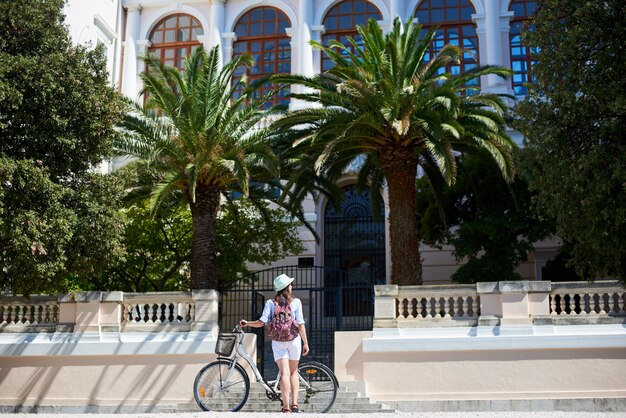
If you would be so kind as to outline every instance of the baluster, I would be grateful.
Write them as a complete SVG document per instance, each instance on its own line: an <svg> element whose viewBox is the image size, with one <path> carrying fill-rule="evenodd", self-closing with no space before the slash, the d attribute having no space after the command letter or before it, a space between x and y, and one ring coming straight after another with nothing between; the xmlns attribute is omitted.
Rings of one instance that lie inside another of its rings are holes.
<svg viewBox="0 0 626 418"><path fill-rule="evenodd" d="M599 294L600 311L599 314L606 314L605 307L606 307L606 303L605 296L608 294L604 293L601 293L603 294Z"/></svg>
<svg viewBox="0 0 626 418"><path fill-rule="evenodd" d="M181 321L186 322L188 322L192 320L194 316L193 315L192 311L194 307L195 306L190 303L183 303L182 305L184 314L181 314ZM396 299L396 314L398 310L398 302ZM396 317L397 319L397 314Z"/></svg>
<svg viewBox="0 0 626 418"><path fill-rule="evenodd" d="M444 297L443 300L443 305L441 308L441 309L443 312L443 317L446 318L450 318L450 299L446 297Z"/></svg>
<svg viewBox="0 0 626 418"><path fill-rule="evenodd" d="M51 317L51 310L52 312L51 305L48 303L46 303L44 307L44 310L42 314L44 323L50 323L52 322Z"/></svg>
<svg viewBox="0 0 626 418"><path fill-rule="evenodd" d="M408 316L408 303L409 303L407 298L403 298L402 300L401 317L403 318L407 318Z"/></svg>
<svg viewBox="0 0 626 418"><path fill-rule="evenodd" d="M621 293L623 294L617 293L617 313L620 314L624 308L624 298L626 295L626 293Z"/></svg>
<svg viewBox="0 0 626 418"><path fill-rule="evenodd" d="M425 318L427 319L431 319L433 318L431 310L431 298L427 298L429 297L425 298L426 303L425 304L426 310L426 314Z"/></svg>
<svg viewBox="0 0 626 418"><path fill-rule="evenodd" d="M186 304L188 311L188 317L186 320L186 322L191 322L195 321L195 317L196 307L194 303L190 302L188 303L186 303Z"/></svg>
<svg viewBox="0 0 626 418"><path fill-rule="evenodd" d="M580 315L587 315L587 297L588 297L587 293L580 293Z"/></svg>
<svg viewBox="0 0 626 418"><path fill-rule="evenodd" d="M592 312L594 315L599 313L600 312L599 303L599 296L597 293L593 293L591 296L591 297L593 301L593 307Z"/></svg>
<svg viewBox="0 0 626 418"><path fill-rule="evenodd" d="M157 305L151 303L147 305L147 316L148 320L145 322L156 322L156 307Z"/></svg>
<svg viewBox="0 0 626 418"><path fill-rule="evenodd" d="M571 293L568 294L569 298L568 306L569 308L569 315L573 315L573 316L577 315L575 308L575 298L574 300L575 294Z"/></svg>
<svg viewBox="0 0 626 418"><path fill-rule="evenodd" d="M164 323L168 320L165 316L165 306L167 306L163 303L157 303L155 306L155 322L160 323Z"/></svg>
<svg viewBox="0 0 626 418"><path fill-rule="evenodd" d="M178 322L178 306L177 308L178 303L174 302L176 303L173 303L171 308L172 322Z"/></svg>
<svg viewBox="0 0 626 418"><path fill-rule="evenodd" d="M416 299L415 311L416 315L415 319L424 319L426 315L424 306L424 298L418 297Z"/></svg>
<svg viewBox="0 0 626 418"><path fill-rule="evenodd" d="M142 305L138 305L140 318L139 317L139 322L142 322L147 323L149 320L148 314L149 310L149 306L148 304L144 304Z"/></svg>
<svg viewBox="0 0 626 418"><path fill-rule="evenodd" d="M171 303L164 303L163 306L163 321L166 323L170 323L172 322L171 317Z"/></svg>
<svg viewBox="0 0 626 418"><path fill-rule="evenodd" d="M470 306L468 305L469 297L467 296L463 296L461 297L462 309L462 316L466 318L469 316L468 307ZM472 310L475 317L475 311L472 306Z"/></svg>
<svg viewBox="0 0 626 418"><path fill-rule="evenodd" d="M15 306L16 310L15 323L22 323L23 315L23 313L22 306L17 305Z"/></svg>
<svg viewBox="0 0 626 418"><path fill-rule="evenodd" d="M415 319L416 317L417 319L417 299L415 298L414 297L411 301L411 309L410 316Z"/></svg>
<svg viewBox="0 0 626 418"><path fill-rule="evenodd" d="M556 294L551 294L550 297L550 314L553 315L557 315L556 308Z"/></svg>
<svg viewBox="0 0 626 418"><path fill-rule="evenodd" d="M440 301L440 297L436 297L435 296L434 301L435 318L441 318L441 313L440 308L441 306Z"/></svg>
<svg viewBox="0 0 626 418"><path fill-rule="evenodd" d="M610 315L615 312L615 293L607 293L608 315L609 314Z"/></svg>

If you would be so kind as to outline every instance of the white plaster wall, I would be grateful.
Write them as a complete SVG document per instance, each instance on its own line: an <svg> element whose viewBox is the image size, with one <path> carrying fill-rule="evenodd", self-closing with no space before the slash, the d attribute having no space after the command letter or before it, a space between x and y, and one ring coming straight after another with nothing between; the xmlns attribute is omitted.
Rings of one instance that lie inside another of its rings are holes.
<svg viewBox="0 0 626 418"><path fill-rule="evenodd" d="M596 326L565 326L542 330L535 326L530 334L516 333L517 327L501 328L501 335L471 336L467 328L445 329L391 329L355 332L335 332L335 372L340 381L365 381L368 396L378 401L419 400L553 399L564 398L609 398L626 396L626 334L621 326Z"/></svg>
<svg viewBox="0 0 626 418"><path fill-rule="evenodd" d="M181 403L195 403L193 396L193 383L196 375L203 366L216 359L214 337L209 333L162 333L98 333L70 334L57 333L53 335L33 334L0 335L0 405L38 405L42 406L59 405L112 405L130 407L136 406L173 405ZM252 358L256 359L256 335L247 333L244 344ZM247 364L246 369L251 381L256 379Z"/></svg>
<svg viewBox="0 0 626 418"><path fill-rule="evenodd" d="M106 47L106 55L111 84L117 83L119 61L118 52L120 45L120 39L119 32L121 28L121 17L120 0L102 0L98 1L68 0L65 6L64 11L66 17L65 21L68 27L71 38L76 44L89 45L94 48L99 42Z"/></svg>

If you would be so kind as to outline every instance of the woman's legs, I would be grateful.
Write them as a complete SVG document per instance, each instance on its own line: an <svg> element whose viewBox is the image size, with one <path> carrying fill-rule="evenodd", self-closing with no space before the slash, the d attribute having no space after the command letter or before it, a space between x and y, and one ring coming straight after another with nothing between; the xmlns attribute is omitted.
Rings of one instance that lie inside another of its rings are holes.
<svg viewBox="0 0 626 418"><path fill-rule="evenodd" d="M299 360L289 360L290 379L291 395L292 405L298 405L299 378L297 370L298 372L298 366Z"/></svg>
<svg viewBox="0 0 626 418"><path fill-rule="evenodd" d="M291 382L290 361L286 358L276 360L278 366L280 371L280 385L282 405L283 409L290 408L289 397L291 390ZM297 371L297 365L296 368Z"/></svg>

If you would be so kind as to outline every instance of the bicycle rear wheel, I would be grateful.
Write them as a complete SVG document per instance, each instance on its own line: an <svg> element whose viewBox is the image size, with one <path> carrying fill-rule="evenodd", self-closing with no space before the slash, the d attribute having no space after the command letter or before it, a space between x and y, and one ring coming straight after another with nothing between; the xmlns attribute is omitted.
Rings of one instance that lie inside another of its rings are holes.
<svg viewBox="0 0 626 418"><path fill-rule="evenodd" d="M331 408L336 398L339 385L333 372L326 366L320 363L314 362L308 362L299 366L298 370L300 377L299 406L301 412L322 413L328 412ZM304 399L300 398L304 395Z"/></svg>
<svg viewBox="0 0 626 418"><path fill-rule="evenodd" d="M247 400L249 393L249 379L247 373L237 362L230 370L231 360L217 360L204 367L197 375L194 382L194 396L196 401L202 410L207 411L238 411L243 407Z"/></svg>

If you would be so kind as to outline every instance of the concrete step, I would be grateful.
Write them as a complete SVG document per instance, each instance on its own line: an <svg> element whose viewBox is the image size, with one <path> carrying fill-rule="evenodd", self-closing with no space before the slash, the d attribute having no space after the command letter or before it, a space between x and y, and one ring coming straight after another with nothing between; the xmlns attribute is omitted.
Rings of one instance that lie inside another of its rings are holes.
<svg viewBox="0 0 626 418"><path fill-rule="evenodd" d="M395 412L395 409L391 408L385 404L372 401L364 395L365 390L365 386L363 382L341 382L339 386L336 399L330 411L332 413L360 413L383 412ZM267 398L264 388L252 382L248 399L241 411L254 412L275 412L280 410L280 401L272 401ZM196 403L191 404L179 404L173 410L170 408L160 408L160 412L195 412L201 410ZM304 400L300 400L301 412L311 411L311 409L316 403L314 398L309 405L304 404Z"/></svg>

